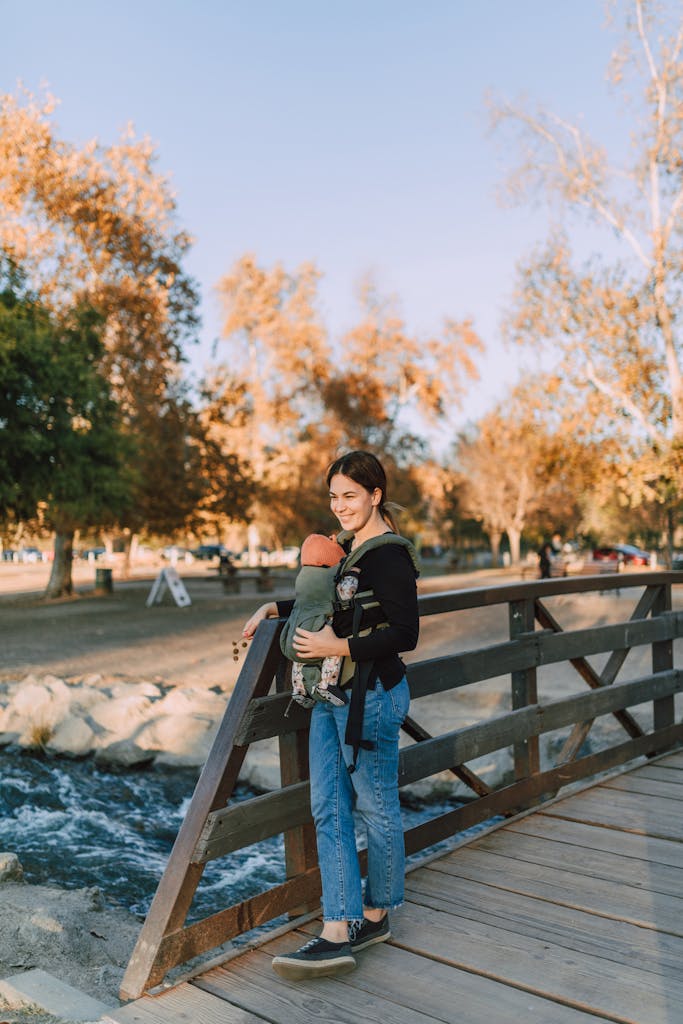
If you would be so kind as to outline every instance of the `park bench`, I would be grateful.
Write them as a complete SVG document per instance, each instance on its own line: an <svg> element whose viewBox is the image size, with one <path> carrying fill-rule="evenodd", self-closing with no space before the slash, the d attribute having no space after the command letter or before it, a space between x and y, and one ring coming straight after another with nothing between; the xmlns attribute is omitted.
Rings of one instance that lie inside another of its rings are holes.
<svg viewBox="0 0 683 1024"><path fill-rule="evenodd" d="M221 582L225 593L240 593L242 584L246 582L253 582L258 593L268 593L274 591L276 582L291 581L291 575L273 573L270 566L259 566L252 570L243 570L231 563L220 563L217 568L217 579Z"/></svg>

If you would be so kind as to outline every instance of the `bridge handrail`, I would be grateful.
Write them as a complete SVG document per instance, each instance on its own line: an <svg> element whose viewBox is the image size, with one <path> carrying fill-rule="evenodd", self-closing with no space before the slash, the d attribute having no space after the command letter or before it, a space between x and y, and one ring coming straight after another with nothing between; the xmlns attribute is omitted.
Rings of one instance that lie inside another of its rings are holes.
<svg viewBox="0 0 683 1024"><path fill-rule="evenodd" d="M412 696L422 696L510 674L512 710L459 730L432 737L411 716L403 728L416 743L400 752L399 781L402 785L448 769L475 793L473 800L406 831L406 850L413 853L492 816L517 812L557 793L562 786L643 755L652 756L683 742L683 724L675 721L674 696L683 690L683 672L674 668L673 641L683 636L683 613L672 611L672 587L683 582L683 574L663 571L563 578L425 594L418 599L421 617L507 604L510 640L409 665ZM134 998L160 982L171 968L283 914L294 916L319 905L320 883L309 798L307 741L309 715L296 705L284 716L289 699L286 665L278 647L282 621L268 620L259 625L125 974L121 997ZM285 838L286 881L190 925L184 924L206 862L283 831ZM643 589L631 614L625 621L565 632L545 602L555 595ZM241 802L229 802L250 742L274 736L279 738L281 789ZM592 690L539 703L536 676L538 667L568 661ZM465 762L508 746L513 750L514 780L491 790ZM612 713L629 737L591 754L578 756L595 717ZM631 647L648 644L652 646L652 671L644 677L617 682L617 676ZM554 766L541 769L539 735L572 726ZM653 728L646 732L626 709L652 700ZM586 659L587 654L611 652L600 674ZM268 694L275 679L276 693Z"/></svg>

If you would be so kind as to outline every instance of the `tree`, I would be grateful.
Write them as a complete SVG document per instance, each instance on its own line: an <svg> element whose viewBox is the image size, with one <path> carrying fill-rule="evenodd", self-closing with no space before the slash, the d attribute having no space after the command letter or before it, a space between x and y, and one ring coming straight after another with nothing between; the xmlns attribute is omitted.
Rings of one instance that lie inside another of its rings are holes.
<svg viewBox="0 0 683 1024"><path fill-rule="evenodd" d="M252 561L257 560L257 547L265 540L280 541L291 524L290 508L292 501L312 496L313 480L302 481L302 468L310 466L313 441L307 429L321 419L320 386L330 372L331 358L328 340L316 309L319 273L312 264L304 264L291 274L279 263L270 269L260 266L253 254L245 254L219 282L218 289L225 316L222 335L229 355L229 372L223 376L228 386L216 396L219 403L240 405L230 425L223 419L221 443L232 453L240 452L240 463L247 468L252 482L248 538Z"/></svg>
<svg viewBox="0 0 683 1024"><path fill-rule="evenodd" d="M255 490L248 459L239 452L238 435L245 430L247 419L246 394L244 385L237 382L227 368L216 368L204 381L201 393L201 408L198 415L201 432L201 450L202 478L208 483L195 508L196 529L203 533L209 526L222 543L226 530L232 525L245 519L254 501Z"/></svg>
<svg viewBox="0 0 683 1024"><path fill-rule="evenodd" d="M130 507L132 527L139 525L139 509L153 504L159 492L159 473L150 473L149 448L163 447L169 427L175 422L182 429L182 409L175 415L165 415L177 395L184 344L193 339L197 324L195 288L182 266L191 239L175 227L176 204L167 180L155 170L156 153L148 139L136 140L130 128L118 144L104 147L94 140L79 148L59 138L53 120L55 101L47 96L41 103L28 94L0 96L0 204L4 210L0 226L0 246L24 269L30 284L43 305L60 316L86 305L97 309L104 320L102 334L105 350L101 367L111 385L127 432L136 439L130 456L141 461L133 467L137 497ZM57 538L57 558L70 538Z"/></svg>
<svg viewBox="0 0 683 1024"><path fill-rule="evenodd" d="M410 335L403 320L370 283L362 289L360 322L335 345L331 343L318 312L317 288L320 274L311 264L304 264L291 274L279 264L270 269L260 266L253 255L247 255L221 281L218 288L225 308L224 338L230 359L231 401L240 395L239 411L234 420L229 448L244 454L253 475L255 500L250 514L270 536L300 535L308 529L320 527L321 484L326 466L340 452L360 447L377 451L390 468L395 465L399 482L396 498L409 504L412 518L419 514L419 501L413 467L427 457L427 446L419 431L426 421L445 421L450 410L460 402L465 378L476 376L472 353L482 348L470 322L446 321L442 338L422 339Z"/></svg>
<svg viewBox="0 0 683 1024"><path fill-rule="evenodd" d="M78 308L61 318L43 307L22 285L16 269L6 262L0 266L0 519L26 520L55 531L63 546L54 562L46 596L71 594L71 542L74 530L113 521L123 514L130 499L132 480L126 465L130 450L122 431L120 414L102 370L104 348L101 341L102 319L89 307Z"/></svg>
<svg viewBox="0 0 683 1024"><path fill-rule="evenodd" d="M508 329L513 338L554 347L561 361L560 374L584 395L584 425L598 437L617 433L623 443L623 487L633 505L656 494L662 480L680 494L683 463L683 379L681 371L681 343L675 326L683 311L683 216L683 19L677 6L634 0L628 6L623 43L612 61L612 80L620 89L632 73L640 91L631 102L634 131L633 161L625 167L612 167L604 147L589 140L576 125L545 111L535 112L501 103L494 114L499 122L520 129L526 156L510 181L516 197L532 194L559 200L562 208L605 227L621 247L621 255L612 262L598 256L580 266L574 265L566 233L554 232L547 246L524 264Z"/></svg>
<svg viewBox="0 0 683 1024"><path fill-rule="evenodd" d="M454 467L458 484L458 496L462 514L479 520L489 537L494 565L498 564L501 539L507 534L513 565L520 561L522 534L531 522L541 523L544 530L567 529L567 518L578 519L580 497L591 487L600 466L601 453L598 446L582 442L554 417L553 399L556 388L554 380L537 380L533 386L522 384L471 428L460 435L455 447Z"/></svg>

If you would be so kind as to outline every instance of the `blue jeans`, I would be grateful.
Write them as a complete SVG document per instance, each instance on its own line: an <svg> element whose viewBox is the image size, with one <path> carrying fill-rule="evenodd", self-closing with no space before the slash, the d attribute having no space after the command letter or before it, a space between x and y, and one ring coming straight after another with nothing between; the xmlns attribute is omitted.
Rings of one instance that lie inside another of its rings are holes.
<svg viewBox="0 0 683 1024"><path fill-rule="evenodd" d="M363 900L352 810L358 813L367 831L368 865L365 904L368 908L392 909L402 904L404 893L405 851L398 793L398 740L400 727L408 711L410 698L406 677L387 692L380 682L366 694L362 737L373 742L375 750L359 750L355 771L350 775L347 769L352 760L352 748L344 743L349 706L337 707L327 702L317 702L312 713L309 748L312 811L316 829L319 865L321 870L323 919L327 921L363 919Z"/></svg>

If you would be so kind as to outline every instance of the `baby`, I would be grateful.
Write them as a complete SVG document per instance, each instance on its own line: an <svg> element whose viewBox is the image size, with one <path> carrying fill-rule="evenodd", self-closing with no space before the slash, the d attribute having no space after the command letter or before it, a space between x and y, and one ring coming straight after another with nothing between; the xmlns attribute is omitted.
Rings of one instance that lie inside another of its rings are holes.
<svg viewBox="0 0 683 1024"><path fill-rule="evenodd" d="M335 581L339 564L347 555L337 542L320 534L312 534L304 540L301 550L302 567L295 582L295 605L281 634L280 643L282 652L293 662L292 675L292 699L304 707L312 707L317 700L324 700L341 707L348 702L347 694L337 685L342 659L339 655L301 661L292 645L295 633L299 627L311 631L318 631L331 622L334 609ZM358 574L352 570L337 583L336 592L339 598L350 599L357 589Z"/></svg>

